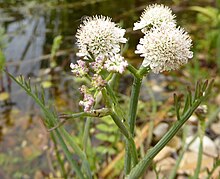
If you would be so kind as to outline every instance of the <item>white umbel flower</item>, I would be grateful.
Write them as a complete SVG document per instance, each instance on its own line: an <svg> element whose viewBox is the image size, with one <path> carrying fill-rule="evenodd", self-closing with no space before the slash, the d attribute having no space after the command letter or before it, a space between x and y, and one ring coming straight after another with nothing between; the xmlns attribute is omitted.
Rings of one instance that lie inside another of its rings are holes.
<svg viewBox="0 0 220 179"><path fill-rule="evenodd" d="M176 26L175 15L172 15L172 12L170 8L166 6L162 5L154 4L146 7L146 8L142 14L139 22L134 23L134 27L133 30L137 30L141 29L143 33L147 33L150 28L153 27L157 27L163 24L167 24L170 26Z"/></svg>
<svg viewBox="0 0 220 179"><path fill-rule="evenodd" d="M87 58L92 54L96 59L96 57L101 55L106 56L116 54L120 52L120 43L126 43L127 39L123 37L125 33L125 29L118 27L115 23L111 21L111 18L102 16L95 16L93 17L87 17L80 26L76 33L77 43L76 43L79 49L79 53L76 55L81 56Z"/></svg>
<svg viewBox="0 0 220 179"><path fill-rule="evenodd" d="M193 52L189 50L192 45L192 40L191 40L189 35L181 27L175 28L164 25L156 28L151 29L144 37L140 39L140 43L137 46L137 50L134 52L137 54L141 54L140 56L145 58L142 64L145 67L150 66L150 67L154 73L158 73L160 72L178 69L180 66L188 62L188 59L193 57Z"/></svg>
<svg viewBox="0 0 220 179"><path fill-rule="evenodd" d="M125 58L118 54L110 58L105 61L104 68L106 68L107 71L112 72L117 72L121 74L123 73L128 65L127 61L124 59Z"/></svg>

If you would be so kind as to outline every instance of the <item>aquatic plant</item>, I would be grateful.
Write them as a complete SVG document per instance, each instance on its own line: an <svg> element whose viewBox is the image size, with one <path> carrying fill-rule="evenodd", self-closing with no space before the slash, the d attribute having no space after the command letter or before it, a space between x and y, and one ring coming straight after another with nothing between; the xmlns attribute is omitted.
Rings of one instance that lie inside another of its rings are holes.
<svg viewBox="0 0 220 179"><path fill-rule="evenodd" d="M80 178L93 178L93 173L86 152L89 137L90 123L93 118L97 118L108 117L108 119L113 121L125 138L125 150L124 173L126 178L133 179L139 178L150 165L153 159L167 144L171 140L199 106L209 95L212 87L213 81L198 82L196 86L194 95L189 88L185 95L185 100L182 105L180 97L174 94L174 105L177 118L173 125L160 141L141 158L138 157L138 153L134 139L139 95L143 78L148 75L150 71L157 73L172 70L177 70L183 65L187 63L189 58L192 58L193 54L191 50L192 42L189 35L181 28L176 26L175 16L169 8L165 6L156 4L147 7L141 17L140 21L134 24L134 30L141 29L144 35L137 47L136 53L145 58L140 67L137 69L126 61L121 52L121 45L127 42L125 36L125 30L114 23L109 17L99 16L88 17L83 21L78 30L76 35L77 43L79 50L77 54L80 59L75 64L71 63L70 66L72 72L75 77L84 78L90 83L82 85L80 89L83 98L78 104L84 108L82 112L57 116L55 112L46 104L43 93L39 93L38 90L32 90L31 84L23 79L22 77L18 79L9 74L13 80L25 90L36 102L41 108L45 117L45 125L51 133L52 138L56 137L60 144L77 177ZM133 82L128 111L124 111L120 105L117 93L112 86L116 75L122 75L126 71L133 75L134 80ZM76 143L69 133L65 130L63 126L68 119L86 117L84 132L81 146ZM74 154L78 155L78 162L73 158L67 144L74 150ZM67 173L63 167L63 174ZM200 169L198 165L197 174Z"/></svg>

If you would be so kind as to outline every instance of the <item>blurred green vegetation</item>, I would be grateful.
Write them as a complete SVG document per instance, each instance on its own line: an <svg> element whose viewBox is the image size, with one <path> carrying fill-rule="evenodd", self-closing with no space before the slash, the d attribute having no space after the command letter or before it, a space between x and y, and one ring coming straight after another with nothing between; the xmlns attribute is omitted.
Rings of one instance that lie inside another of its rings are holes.
<svg viewBox="0 0 220 179"><path fill-rule="evenodd" d="M5 47L6 42L5 41L5 35L4 28L3 30L1 26L0 29L0 74L5 65L5 60L6 62L5 57L3 50Z"/></svg>

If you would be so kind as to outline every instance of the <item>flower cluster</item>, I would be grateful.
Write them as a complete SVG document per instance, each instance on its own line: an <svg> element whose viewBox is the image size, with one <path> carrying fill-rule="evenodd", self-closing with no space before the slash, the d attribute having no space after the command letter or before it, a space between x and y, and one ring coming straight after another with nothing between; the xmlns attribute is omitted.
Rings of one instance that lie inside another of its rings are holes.
<svg viewBox="0 0 220 179"><path fill-rule="evenodd" d="M153 4L155 5L148 6L142 15L140 21L134 24L134 30L141 29L144 34L144 37L140 39L140 43L137 45L137 49L134 53L140 54L141 57L144 57L144 60L142 64L145 67L150 66L150 67L154 73L157 73L169 70L173 70L177 69L182 65L188 62L188 59L193 57L193 53L190 49L192 45L192 41L187 33L181 28L176 26L175 17L169 8L165 6L161 5Z"/></svg>
<svg viewBox="0 0 220 179"><path fill-rule="evenodd" d="M92 17L86 17L82 23L77 31L76 36L76 43L79 49L77 55L83 59L78 61L77 60L77 64L71 64L70 66L74 74L79 77L82 77L88 74L93 77L90 78L92 87L99 90L105 86L107 82L102 78L101 71L105 70L109 72L114 72L122 74L125 70L128 64L124 57L120 53L120 45L127 42L127 38L124 38L125 33L125 29L123 29L116 25L109 17L99 16L94 16ZM94 99L91 94L84 93L84 100L80 102L80 105L84 106L84 111L88 111L94 103Z"/></svg>
<svg viewBox="0 0 220 179"><path fill-rule="evenodd" d="M111 20L109 17L100 16L96 16L92 17L87 17L80 26L76 33L77 43L76 43L79 49L79 53L76 54L81 57L84 57L85 60L89 59L93 59L96 62L100 63L100 59L107 71L112 71L112 67L110 70L106 64L105 66L105 62L109 63L111 60L113 65L115 60L115 58L119 58L118 62L119 63L115 64L115 69L113 66L114 72L124 73L123 72L127 65L125 65L126 63L124 59L120 54L120 44L122 43L126 43L128 39L124 38L125 31L126 30L119 27L113 22ZM119 71L118 69L119 67L124 69Z"/></svg>
<svg viewBox="0 0 220 179"><path fill-rule="evenodd" d="M79 48L79 52L78 55L81 56L86 57L90 56L90 53L96 57L100 55L106 56L116 54L120 52L120 43L126 43L127 39L123 37L125 33L125 30L118 27L116 25L113 21L112 23L110 17L99 16L95 16L93 17L87 17L80 26L80 27L77 31L76 36L77 40L77 44Z"/></svg>
<svg viewBox="0 0 220 179"><path fill-rule="evenodd" d="M147 7L142 14L139 22L134 23L134 27L133 30L135 30L142 29L140 30L144 33L147 33L150 27L157 27L162 25L160 24L167 24L170 26L174 26L174 28L176 23L175 19L175 15L172 15L172 13L171 9L163 5L159 5L155 4Z"/></svg>

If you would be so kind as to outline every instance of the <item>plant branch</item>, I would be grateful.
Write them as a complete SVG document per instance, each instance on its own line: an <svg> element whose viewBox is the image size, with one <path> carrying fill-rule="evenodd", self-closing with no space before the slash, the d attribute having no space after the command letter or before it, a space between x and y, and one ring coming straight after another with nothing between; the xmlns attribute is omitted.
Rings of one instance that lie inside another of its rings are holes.
<svg viewBox="0 0 220 179"><path fill-rule="evenodd" d="M200 104L201 102L205 100L210 93L211 88L213 84L213 79L208 86L207 82L205 82L202 87L201 83L199 83L196 88L196 91L193 104L189 107L187 111L183 114L182 115L179 120L174 123L174 124L169 130L155 146L148 152L145 156L131 171L127 177L127 179L134 179L138 178L143 174L146 169L151 163L153 159L167 144L176 134L183 125L189 118Z"/></svg>
<svg viewBox="0 0 220 179"><path fill-rule="evenodd" d="M56 129L63 125L67 120L72 119L78 118L81 117L101 117L105 116L109 114L109 109L107 108L103 108L101 109L93 110L89 112L84 112L69 114L63 114L59 115L59 118L63 119L53 127L49 129L48 128L48 132L52 132L51 131Z"/></svg>

